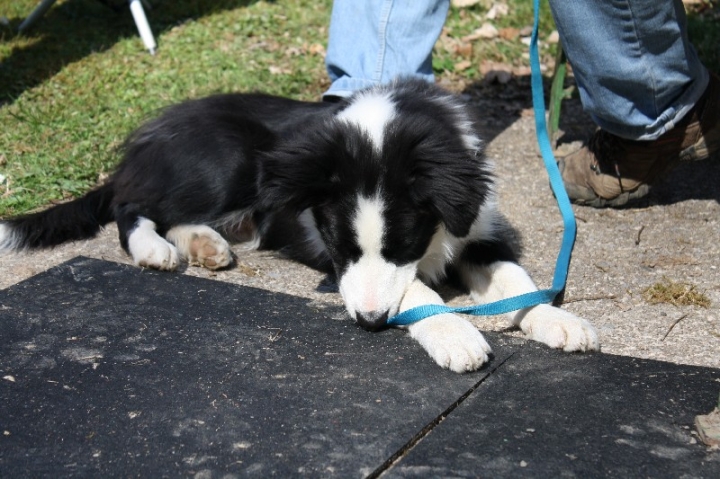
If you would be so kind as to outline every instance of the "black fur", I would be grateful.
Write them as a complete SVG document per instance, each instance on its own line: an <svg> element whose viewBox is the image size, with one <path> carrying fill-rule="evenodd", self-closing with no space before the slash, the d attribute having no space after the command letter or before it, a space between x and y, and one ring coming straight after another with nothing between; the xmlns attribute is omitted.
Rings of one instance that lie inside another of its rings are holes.
<svg viewBox="0 0 720 479"><path fill-rule="evenodd" d="M230 236L251 230L258 247L279 250L300 262L336 273L338 288L350 316L369 331L386 327L388 318L407 308L442 301L431 286L454 275L479 301L536 291L536 287L518 264L519 247L516 234L498 210L491 165L484 155L467 107L455 96L420 80L402 80L360 92L339 103L309 103L256 94L218 95L173 106L132 134L123 147L124 158L107 183L81 198L37 213L0 222L0 253L25 248L39 248L93 236L106 222L117 221L121 243L137 265L169 270L176 269L182 259L216 270L233 264L231 248L218 231ZM409 335L420 343L439 365L460 372L477 369L487 360L491 349L475 326L459 316L443 314L408 326ZM588 322L545 304L508 315L529 337L569 351L599 349L598 337Z"/></svg>
<svg viewBox="0 0 720 479"><path fill-rule="evenodd" d="M161 235L172 226L185 223L202 224L212 223L226 215L239 211L255 212L259 209L257 183L260 154L271 150L281 138L294 135L296 131L335 108L327 104L299 102L265 95L227 94L191 101L167 109L162 116L144 126L131 136L125 146L125 156L112 180L115 193L112 205L122 241L130 231L121 223L125 217L130 228L140 216L154 220Z"/></svg>
<svg viewBox="0 0 720 479"><path fill-rule="evenodd" d="M337 104L302 102L259 94L225 94L190 101L171 107L132 134L123 147L124 159L106 184L79 199L42 212L4 221L13 229L14 243L5 238L5 249L41 248L94 236L102 225L114 220L118 225L121 245L128 251L128 237L141 217L153 220L160 235L179 224L208 224L218 228L228 216L242 214L256 227L261 248L281 250L298 260L324 270L332 265L338 276L361 255L350 222L357 194L381 193L389 228L384 232L382 254L387 261L400 265L420 260L441 224L455 237L466 237L492 188L492 176L482 152L462 143L463 126L458 123L457 106L448 94L422 81L402 81L387 90L399 113L386 125L383 147L375 148L368 134L355 125L336 120L336 115L349 105L344 101ZM460 259L483 265L494 260L517 260L517 250L509 227L499 215L495 235L468 242ZM309 244L296 216L309 208L326 250L318 254Z"/></svg>
<svg viewBox="0 0 720 479"><path fill-rule="evenodd" d="M14 235L18 240L13 246L17 249L35 249L51 247L70 241L88 239L97 235L101 228L114 220L111 207L113 192L113 186L107 184L86 194L81 200L57 205L47 210L13 218L3 222L12 228Z"/></svg>

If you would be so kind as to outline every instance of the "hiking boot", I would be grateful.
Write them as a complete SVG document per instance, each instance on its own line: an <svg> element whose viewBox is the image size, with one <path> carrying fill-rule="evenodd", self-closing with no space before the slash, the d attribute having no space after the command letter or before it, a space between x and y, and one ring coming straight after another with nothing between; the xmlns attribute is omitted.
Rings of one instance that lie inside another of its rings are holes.
<svg viewBox="0 0 720 479"><path fill-rule="evenodd" d="M576 204L598 207L618 207L645 196L650 191L651 185L663 178L682 161L703 160L720 150L720 77L711 73L708 87L696 104L675 127L654 141L639 141L627 140L598 129L588 143L579 150L559 160L558 164L569 198Z"/></svg>

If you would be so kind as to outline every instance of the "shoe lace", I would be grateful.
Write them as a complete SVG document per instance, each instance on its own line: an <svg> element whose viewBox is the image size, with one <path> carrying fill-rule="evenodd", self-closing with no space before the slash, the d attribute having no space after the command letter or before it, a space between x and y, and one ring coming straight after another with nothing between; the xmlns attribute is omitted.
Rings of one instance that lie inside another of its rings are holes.
<svg viewBox="0 0 720 479"><path fill-rule="evenodd" d="M591 170L597 174L608 174L617 178L621 192L624 192L619 165L617 158L622 157L623 147L617 136L608 133L603 130L598 129L588 142L588 148L592 154L593 160L590 166Z"/></svg>

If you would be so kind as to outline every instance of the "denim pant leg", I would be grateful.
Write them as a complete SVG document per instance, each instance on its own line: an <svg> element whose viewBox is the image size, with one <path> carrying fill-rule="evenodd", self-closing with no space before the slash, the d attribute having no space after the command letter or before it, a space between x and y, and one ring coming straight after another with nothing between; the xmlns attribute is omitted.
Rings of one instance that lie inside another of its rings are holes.
<svg viewBox="0 0 720 479"><path fill-rule="evenodd" d="M400 75L417 76L432 82L434 78L432 68L432 49L440 34L447 15L450 0L334 0L329 31L329 39L325 65L332 84L325 96L347 96L357 89L388 82Z"/></svg>
<svg viewBox="0 0 720 479"><path fill-rule="evenodd" d="M710 78L687 37L685 12L681 0L549 0L564 49L572 65L584 108L600 127L615 135L634 140L654 140L675 125L695 104L706 88Z"/></svg>

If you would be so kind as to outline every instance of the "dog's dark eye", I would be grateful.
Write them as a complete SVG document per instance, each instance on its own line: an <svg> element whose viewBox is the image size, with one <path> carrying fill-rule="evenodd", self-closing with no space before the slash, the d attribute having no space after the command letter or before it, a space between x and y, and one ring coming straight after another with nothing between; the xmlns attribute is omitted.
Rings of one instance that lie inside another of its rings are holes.
<svg viewBox="0 0 720 479"><path fill-rule="evenodd" d="M363 253L358 246L351 241L344 240L334 235L326 233L322 235L328 253L336 273L336 274L341 275L351 263L357 262Z"/></svg>
<svg viewBox="0 0 720 479"><path fill-rule="evenodd" d="M430 243L429 239L425 241L400 242L383 248L381 252L382 256L388 261L399 266L400 266L417 261L422 257Z"/></svg>
<svg viewBox="0 0 720 479"><path fill-rule="evenodd" d="M437 221L429 214L408 214L396 216L389 223L383 239L383 247L381 253L386 260L398 265L406 264L418 260L425 254L437 227Z"/></svg>
<svg viewBox="0 0 720 479"><path fill-rule="evenodd" d="M336 202L330 202L314 210L314 215L317 228L334 265L337 270L341 270L351 262L357 261L360 257L362 253L355 241L355 234L350 224L350 221L343 212L343 205Z"/></svg>

